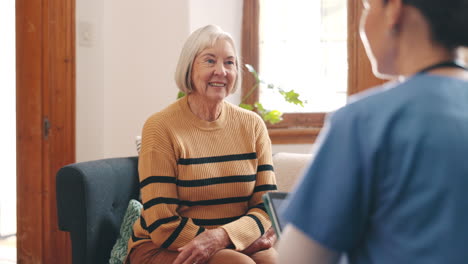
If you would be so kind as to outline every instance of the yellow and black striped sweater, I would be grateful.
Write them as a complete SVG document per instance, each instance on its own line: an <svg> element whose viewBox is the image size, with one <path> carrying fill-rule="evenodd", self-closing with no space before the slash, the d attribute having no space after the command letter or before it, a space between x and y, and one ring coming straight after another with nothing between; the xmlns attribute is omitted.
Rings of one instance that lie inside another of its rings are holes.
<svg viewBox="0 0 468 264"><path fill-rule="evenodd" d="M276 190L276 184L272 163L271 143L264 123L256 114L225 102L218 120L211 122L201 120L192 113L188 105L186 96L149 118L144 126L142 136L142 147L139 159L139 168L140 186L144 208L140 219L135 222L132 236L129 241L129 251L138 244L151 240L157 247L173 250L185 245L206 229L221 227L226 231L237 250L242 251L263 234L272 225L265 209L261 197L265 192Z"/></svg>

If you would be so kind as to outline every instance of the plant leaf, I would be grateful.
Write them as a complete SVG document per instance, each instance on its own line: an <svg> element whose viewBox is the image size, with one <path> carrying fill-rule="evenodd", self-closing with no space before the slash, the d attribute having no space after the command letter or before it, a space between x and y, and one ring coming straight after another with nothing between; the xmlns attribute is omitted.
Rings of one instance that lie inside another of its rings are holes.
<svg viewBox="0 0 468 264"><path fill-rule="evenodd" d="M181 91L179 91L177 95L177 99L179 99L185 96L185 93Z"/></svg>
<svg viewBox="0 0 468 264"><path fill-rule="evenodd" d="M290 103L292 103L296 105L300 105L300 106L304 107L304 103L303 101L299 99L299 94L295 92L293 91L295 90L291 90L287 92L280 90L280 92L283 96L286 101Z"/></svg>
<svg viewBox="0 0 468 264"><path fill-rule="evenodd" d="M266 111L262 104L260 102L256 102L254 105L257 109L259 113L262 113Z"/></svg>
<svg viewBox="0 0 468 264"><path fill-rule="evenodd" d="M273 111L268 111L264 114L262 115L263 119L267 122L270 122L271 124L275 124L283 120L282 117L282 112L281 112L277 110L271 110Z"/></svg>
<svg viewBox="0 0 468 264"><path fill-rule="evenodd" d="M239 104L240 107L244 109L246 109L252 111L254 108L254 106L250 104L246 104L243 103Z"/></svg>

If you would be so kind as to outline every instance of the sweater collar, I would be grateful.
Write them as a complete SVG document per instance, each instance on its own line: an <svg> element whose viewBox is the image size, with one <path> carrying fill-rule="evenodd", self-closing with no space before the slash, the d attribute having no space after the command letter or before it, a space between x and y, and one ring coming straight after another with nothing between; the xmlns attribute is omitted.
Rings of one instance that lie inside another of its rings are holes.
<svg viewBox="0 0 468 264"><path fill-rule="evenodd" d="M181 98L179 106L180 106L184 116L187 117L188 121L198 128L205 130L215 130L220 129L224 127L226 122L226 117L228 109L227 108L227 104L224 100L221 112L217 120L211 122L207 121L201 119L193 113L190 109L188 102L188 96L183 96L185 97Z"/></svg>

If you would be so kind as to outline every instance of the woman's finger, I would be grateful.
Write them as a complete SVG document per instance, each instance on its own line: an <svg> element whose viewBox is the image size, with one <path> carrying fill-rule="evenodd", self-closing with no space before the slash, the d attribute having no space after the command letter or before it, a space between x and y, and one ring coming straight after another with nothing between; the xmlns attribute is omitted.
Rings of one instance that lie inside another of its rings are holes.
<svg viewBox="0 0 468 264"><path fill-rule="evenodd" d="M178 249L182 249L177 257L174 261L173 264L180 264L185 263L185 262L191 255L191 249L190 251L188 247L187 249L185 245L184 247Z"/></svg>
<svg viewBox="0 0 468 264"><path fill-rule="evenodd" d="M185 262L182 263L185 264L202 264L206 262L207 261L204 261L199 258L195 255L192 254Z"/></svg>

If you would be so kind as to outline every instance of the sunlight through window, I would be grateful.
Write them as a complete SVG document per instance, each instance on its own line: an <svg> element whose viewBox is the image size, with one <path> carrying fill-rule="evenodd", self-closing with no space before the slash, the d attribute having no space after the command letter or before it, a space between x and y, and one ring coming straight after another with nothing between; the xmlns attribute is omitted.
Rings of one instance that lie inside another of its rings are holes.
<svg viewBox="0 0 468 264"><path fill-rule="evenodd" d="M347 2L338 0L301 1L297 0L284 1L280 0L265 0L261 2L260 29L260 78L266 82L260 89L260 100L266 109L275 109L285 112L327 112L332 111L346 104L347 90ZM270 83L280 87L286 91L293 90L301 95L300 99L308 101L304 108L286 103L278 94L267 88Z"/></svg>

